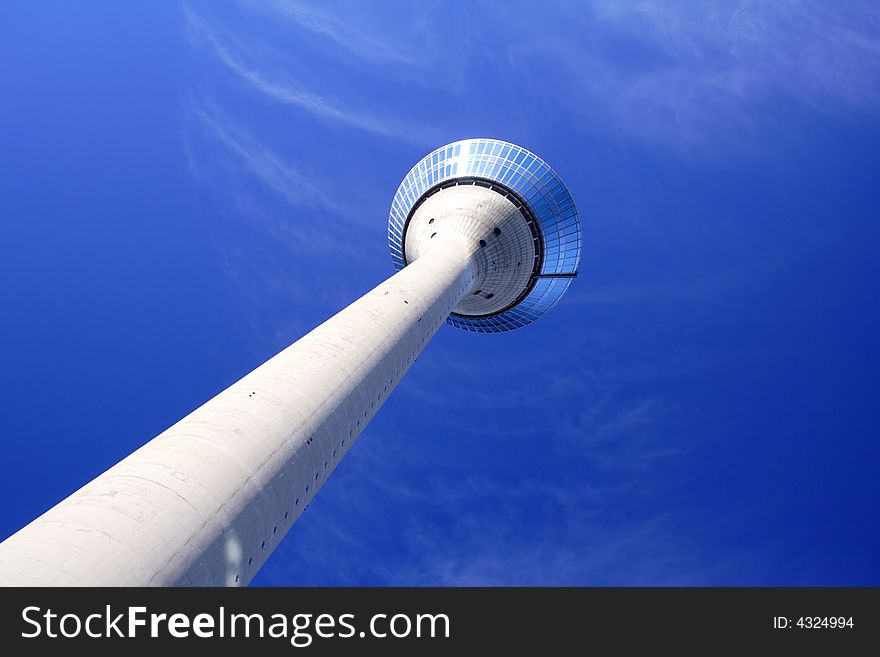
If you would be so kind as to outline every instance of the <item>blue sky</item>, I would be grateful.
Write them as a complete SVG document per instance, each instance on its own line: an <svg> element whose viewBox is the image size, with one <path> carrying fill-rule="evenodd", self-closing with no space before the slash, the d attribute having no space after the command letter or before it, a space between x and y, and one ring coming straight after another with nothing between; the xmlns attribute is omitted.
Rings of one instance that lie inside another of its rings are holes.
<svg viewBox="0 0 880 657"><path fill-rule="evenodd" d="M880 585L877 416L880 387L880 263L877 259L880 135L880 10L871 2L453 2L280 2L6 3L0 10L0 426L4 467L0 483L0 535L8 535L392 273L385 232L390 199L409 167L434 147L462 138L487 136L519 143L545 158L564 178L580 210L586 241L579 279L553 313L521 331L485 337L444 327L255 580L256 585Z"/></svg>

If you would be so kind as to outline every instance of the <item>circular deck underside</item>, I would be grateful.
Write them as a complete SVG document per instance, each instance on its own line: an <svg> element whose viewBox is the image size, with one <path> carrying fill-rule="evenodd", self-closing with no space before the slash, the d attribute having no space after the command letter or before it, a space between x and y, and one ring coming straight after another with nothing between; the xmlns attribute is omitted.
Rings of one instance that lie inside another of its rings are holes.
<svg viewBox="0 0 880 657"><path fill-rule="evenodd" d="M472 256L477 272L474 286L454 309L454 313L471 318L487 318L504 313L522 300L532 288L541 264L541 241L534 220L521 212L523 205L502 190L479 185L472 182L446 187L429 196L415 208L407 224L404 239L404 256L407 263L414 261L434 245L452 239L459 240Z"/></svg>
<svg viewBox="0 0 880 657"><path fill-rule="evenodd" d="M415 259L434 231L441 238L440 211L445 211L447 232L453 228L484 242L483 283L466 297L448 318L448 323L463 329L481 332L507 331L534 322L557 303L577 273L581 249L580 225L572 198L557 174L540 158L523 148L506 142L488 139L472 139L452 143L431 153L414 166L401 183L393 200L389 220L389 244L395 267L399 270ZM475 213L465 209L467 199L481 204L489 219L474 221ZM460 218L453 220L454 210L458 211ZM438 230L427 230L436 223ZM432 211L435 222L429 225Z"/></svg>

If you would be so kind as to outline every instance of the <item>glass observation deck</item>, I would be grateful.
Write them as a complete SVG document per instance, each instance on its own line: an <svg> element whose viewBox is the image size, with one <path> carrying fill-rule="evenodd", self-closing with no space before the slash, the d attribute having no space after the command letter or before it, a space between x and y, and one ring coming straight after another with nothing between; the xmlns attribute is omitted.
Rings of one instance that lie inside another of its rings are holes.
<svg viewBox="0 0 880 657"><path fill-rule="evenodd" d="M558 175L540 158L526 149L507 142L490 139L469 139L448 144L427 155L412 168L400 185L392 202L389 219L389 246L395 267L398 271L406 265L403 245L408 221L419 204L431 194L460 180L499 188L527 207L524 214L533 219L539 233L540 255L525 295L516 305L494 315L473 317L452 313L446 321L455 327L478 332L497 332L515 329L534 322L553 307L567 290L577 273L581 252L581 229L575 206L570 194Z"/></svg>

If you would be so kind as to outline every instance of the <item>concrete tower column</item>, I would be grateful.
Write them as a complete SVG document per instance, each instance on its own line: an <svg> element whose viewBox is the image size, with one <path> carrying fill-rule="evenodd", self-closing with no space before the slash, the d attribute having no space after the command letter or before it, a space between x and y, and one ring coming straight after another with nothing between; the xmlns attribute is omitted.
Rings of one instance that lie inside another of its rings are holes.
<svg viewBox="0 0 880 657"><path fill-rule="evenodd" d="M467 243L452 236L434 245L419 260L382 283L0 544L0 583L8 585L242 585L249 582L462 297L471 289L476 272Z"/></svg>
<svg viewBox="0 0 880 657"><path fill-rule="evenodd" d="M501 142L470 140L441 148L414 167L396 195L390 224L393 257L400 271L8 538L0 546L0 585L47 586L72 585L245 585L251 580L444 321L479 331L507 330L533 321L556 302L569 283L579 255L579 227L570 198L547 165L526 150ZM518 189L500 181L509 171L496 166L488 178L453 174L459 163L464 173L482 162L483 153L461 160L462 147L475 153L478 142L505 147L508 166L529 174ZM573 256L566 256L565 230L574 230ZM546 188L550 203L527 195ZM455 165L444 165L441 152L460 159ZM417 196L411 192L413 182L426 188ZM553 248L555 261L547 260L548 245Z"/></svg>

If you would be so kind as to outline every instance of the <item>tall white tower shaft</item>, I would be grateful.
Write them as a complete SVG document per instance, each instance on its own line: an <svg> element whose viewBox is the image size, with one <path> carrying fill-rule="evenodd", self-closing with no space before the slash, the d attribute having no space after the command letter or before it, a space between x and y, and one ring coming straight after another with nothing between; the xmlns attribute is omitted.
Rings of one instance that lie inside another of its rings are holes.
<svg viewBox="0 0 880 657"><path fill-rule="evenodd" d="M249 582L455 306L475 281L475 269L466 243L452 237L431 247L430 251L224 391L0 544L0 583L7 585L243 585Z"/></svg>
<svg viewBox="0 0 880 657"><path fill-rule="evenodd" d="M399 272L71 495L0 544L0 585L43 586L74 585L247 585L444 321L475 331L504 331L533 322L557 302L575 274L580 252L580 230L573 202L558 177L540 158L517 146L493 140L465 140L440 148L413 167L395 195L388 229L393 258Z"/></svg>

